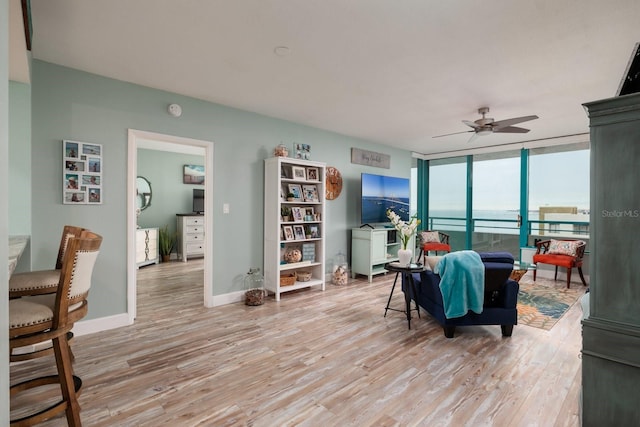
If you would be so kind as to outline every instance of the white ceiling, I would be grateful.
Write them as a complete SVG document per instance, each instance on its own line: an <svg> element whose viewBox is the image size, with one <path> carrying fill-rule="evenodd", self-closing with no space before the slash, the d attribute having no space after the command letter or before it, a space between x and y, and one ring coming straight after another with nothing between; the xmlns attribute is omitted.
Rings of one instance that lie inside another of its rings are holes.
<svg viewBox="0 0 640 427"><path fill-rule="evenodd" d="M532 130L522 135L495 134L475 139L473 146L495 145L588 133L588 120L581 103L615 96L636 42L640 41L640 0L543 0L539 1L457 0L235 0L120 0L98 1L74 0L31 0L34 58L146 86L153 87L421 153L468 149L469 133L433 139L434 135L469 130L460 120L478 120L477 108L488 105L495 120L534 114L541 118L518 125ZM288 46L291 54L280 57L273 52L277 46Z"/></svg>

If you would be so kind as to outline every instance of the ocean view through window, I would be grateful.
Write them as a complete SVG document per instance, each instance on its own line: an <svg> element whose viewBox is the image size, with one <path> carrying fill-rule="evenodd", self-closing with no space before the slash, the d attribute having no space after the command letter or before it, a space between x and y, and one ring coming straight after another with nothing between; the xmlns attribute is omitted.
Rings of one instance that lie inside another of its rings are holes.
<svg viewBox="0 0 640 427"><path fill-rule="evenodd" d="M470 249L481 251L506 250L519 258L521 246L533 247L537 240L552 238L589 238L589 143L585 143L476 155L469 161L470 157L430 160L428 191L429 209L427 222L423 229L440 230L450 233L453 250ZM521 207L527 207L526 212L520 212ZM472 214L467 218L468 208Z"/></svg>

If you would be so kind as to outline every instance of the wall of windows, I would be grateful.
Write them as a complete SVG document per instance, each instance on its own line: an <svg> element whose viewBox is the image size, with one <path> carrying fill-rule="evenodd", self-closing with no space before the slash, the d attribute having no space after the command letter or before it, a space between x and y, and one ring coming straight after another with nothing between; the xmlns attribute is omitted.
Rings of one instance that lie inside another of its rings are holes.
<svg viewBox="0 0 640 427"><path fill-rule="evenodd" d="M422 228L442 231L452 235L452 250L472 249L480 251L507 251L520 258L520 248L524 246L534 246L536 240L550 238L580 238L588 241L589 225L589 143L584 143L538 148L522 149L417 162L417 169L425 168L426 183L418 183L419 196L426 200L427 214L419 212L426 225Z"/></svg>

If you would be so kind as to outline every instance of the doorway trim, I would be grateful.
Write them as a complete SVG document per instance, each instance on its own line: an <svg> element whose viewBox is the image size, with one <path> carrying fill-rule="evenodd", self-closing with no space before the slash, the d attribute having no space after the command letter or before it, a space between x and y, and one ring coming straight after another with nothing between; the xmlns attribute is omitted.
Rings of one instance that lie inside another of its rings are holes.
<svg viewBox="0 0 640 427"><path fill-rule="evenodd" d="M128 129L127 206L127 310L129 323L133 324L137 314L137 270L135 260L135 232L137 225L135 212L136 204L137 148L153 148L149 146L139 147L146 140L156 141L162 145L176 145L184 148L193 147L204 148L205 168L213 172L214 142L132 129ZM213 242L213 173L209 173L209 177L205 181L205 211L210 213L205 218L205 250L203 298L205 307L209 308L213 307L213 279L212 270Z"/></svg>

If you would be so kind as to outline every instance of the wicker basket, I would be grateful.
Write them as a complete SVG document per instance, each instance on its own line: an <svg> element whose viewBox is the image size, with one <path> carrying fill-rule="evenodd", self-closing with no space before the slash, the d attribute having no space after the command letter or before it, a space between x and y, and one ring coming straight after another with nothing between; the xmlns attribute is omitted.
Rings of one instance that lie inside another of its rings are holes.
<svg viewBox="0 0 640 427"><path fill-rule="evenodd" d="M309 281L311 278L311 272L307 271L297 271L296 273L297 279L298 281L303 282Z"/></svg>
<svg viewBox="0 0 640 427"><path fill-rule="evenodd" d="M290 274L284 274L280 276L280 286L290 286L294 284L296 280L296 275L292 273Z"/></svg>

